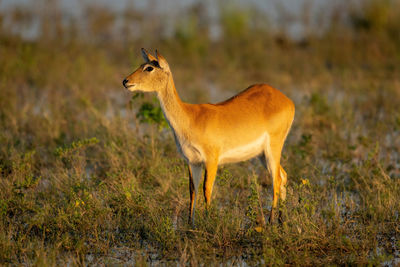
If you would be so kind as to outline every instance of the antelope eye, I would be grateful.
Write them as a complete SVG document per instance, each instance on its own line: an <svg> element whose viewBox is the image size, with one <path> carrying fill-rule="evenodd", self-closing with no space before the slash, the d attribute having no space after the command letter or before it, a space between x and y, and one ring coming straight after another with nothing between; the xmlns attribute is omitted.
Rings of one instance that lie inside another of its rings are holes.
<svg viewBox="0 0 400 267"><path fill-rule="evenodd" d="M145 68L145 71L150 72L154 69L153 67L149 66Z"/></svg>

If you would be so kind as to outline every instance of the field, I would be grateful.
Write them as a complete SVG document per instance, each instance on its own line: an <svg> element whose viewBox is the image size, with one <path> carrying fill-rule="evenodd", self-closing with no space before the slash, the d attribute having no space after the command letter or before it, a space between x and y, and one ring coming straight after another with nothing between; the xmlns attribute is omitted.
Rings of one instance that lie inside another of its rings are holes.
<svg viewBox="0 0 400 267"><path fill-rule="evenodd" d="M177 27L173 36L160 38L156 32L120 39L106 31L109 12L96 10L98 18L84 35L72 26L45 28L39 38L29 41L5 29L5 19L0 38L0 265L33 265L37 266L80 265L204 265L220 263L224 265L356 265L400 265L400 64L399 14L394 1L379 5L377 1L367 1L361 12L351 14L351 23L334 22L323 34L309 34L301 40L294 40L283 31L275 31L252 22L255 17L234 9L225 11L222 20L223 39L213 40L195 19L196 11ZM201 189L198 201L195 228L187 224L189 197L187 167L178 153L171 133L164 120L155 95L134 95L122 87L122 80L142 62L140 47L159 50L169 61L180 97L188 103L219 102L256 83L265 82L281 90L296 103L295 122L283 149L282 164L288 174L288 198L280 207L284 222L260 227L260 215L267 218L272 199L271 179L257 160L220 167L214 189L211 211L206 215ZM24 21L28 13L17 11L14 19Z"/></svg>

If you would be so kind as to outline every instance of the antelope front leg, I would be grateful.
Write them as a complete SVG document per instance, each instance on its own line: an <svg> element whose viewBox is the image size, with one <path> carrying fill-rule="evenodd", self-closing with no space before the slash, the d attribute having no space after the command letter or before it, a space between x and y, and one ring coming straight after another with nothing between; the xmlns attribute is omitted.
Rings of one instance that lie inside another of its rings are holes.
<svg viewBox="0 0 400 267"><path fill-rule="evenodd" d="M208 211L210 207L211 203L211 198L213 187L217 172L218 166L218 165L217 161L213 161L211 162L207 162L205 168L204 188L204 194L206 205L206 210Z"/></svg>
<svg viewBox="0 0 400 267"><path fill-rule="evenodd" d="M195 207L196 199L198 192L198 188L201 176L201 165L191 164L189 164L189 180L190 200L189 217L188 221L189 225L191 223L193 227L194 225L194 221Z"/></svg>

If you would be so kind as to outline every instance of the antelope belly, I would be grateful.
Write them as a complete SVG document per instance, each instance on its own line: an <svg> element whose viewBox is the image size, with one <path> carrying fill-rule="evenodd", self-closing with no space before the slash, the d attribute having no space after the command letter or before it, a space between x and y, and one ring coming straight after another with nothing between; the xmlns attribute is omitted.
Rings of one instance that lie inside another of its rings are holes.
<svg viewBox="0 0 400 267"><path fill-rule="evenodd" d="M220 157L219 162L219 163L223 164L224 163L231 163L243 161L253 158L263 153L265 148L266 143L268 136L269 135L265 134L256 139L249 143L242 145L230 148L223 152Z"/></svg>

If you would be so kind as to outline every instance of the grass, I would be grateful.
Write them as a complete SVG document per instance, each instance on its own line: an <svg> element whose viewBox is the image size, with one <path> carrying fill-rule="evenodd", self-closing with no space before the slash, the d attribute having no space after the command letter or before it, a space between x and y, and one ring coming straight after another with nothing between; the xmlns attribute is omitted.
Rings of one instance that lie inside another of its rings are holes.
<svg viewBox="0 0 400 267"><path fill-rule="evenodd" d="M262 228L260 216L267 214L271 204L271 181L257 161L224 166L219 170L210 213L206 216L202 196L198 200L195 230L187 224L189 199L187 169L176 150L172 135L161 119L157 103L152 95L134 98L122 88L121 80L141 62L139 50L143 40L135 40L121 44L116 40L100 45L78 39L25 41L5 33L1 34L0 51L2 62L0 69L0 253L0 264L56 265L117 264L185 264L196 265L214 263L233 264L292 265L397 264L400 257L400 137L400 116L399 43L384 32L383 26L369 28L343 35L330 31L321 37L309 37L306 46L287 39L283 42L270 33L259 39L257 31L234 31L236 22L244 28L249 17L234 13L239 18L229 21L229 12L224 18L234 40L209 41L202 35L179 36L185 39L157 40L151 44L164 53L172 68L179 93L185 101L196 103L226 98L256 82L268 82L292 98L296 105L296 115L293 127L285 146L282 160L289 180L287 201L280 206L284 218L283 223Z"/></svg>

